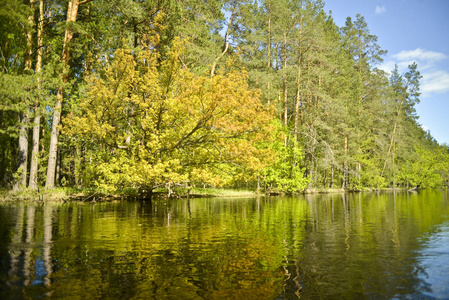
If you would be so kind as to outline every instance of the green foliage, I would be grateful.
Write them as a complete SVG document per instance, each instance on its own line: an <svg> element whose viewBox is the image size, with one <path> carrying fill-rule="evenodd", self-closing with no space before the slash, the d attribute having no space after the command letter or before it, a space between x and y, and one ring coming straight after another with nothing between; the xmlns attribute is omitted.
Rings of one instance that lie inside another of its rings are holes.
<svg viewBox="0 0 449 300"><path fill-rule="evenodd" d="M411 187L434 188L438 188L445 187L447 183L447 176L449 168L449 154L446 148L442 147L434 149L425 149L417 145L415 155L410 160L408 165L404 168L401 169L398 175L400 181L404 184L406 184Z"/></svg>
<svg viewBox="0 0 449 300"><path fill-rule="evenodd" d="M286 146L283 141L279 140L272 142L270 146L278 156L276 161L272 164L268 166L261 171L262 178L267 190L275 190L292 194L305 190L310 181L305 175L304 177L305 169L302 165L304 158L303 152L299 147L299 142L292 146L290 145ZM282 125L278 122L277 126L278 134L282 133L283 135Z"/></svg>
<svg viewBox="0 0 449 300"><path fill-rule="evenodd" d="M90 1L80 5L76 21L67 24L68 1L45 1L43 25L43 71L33 75L25 66L28 33L37 41L37 21L33 27L28 18L33 12L37 17L38 5L16 0L0 0L0 186L11 186L17 169L19 116L27 114L30 122L37 111L42 116L41 127L38 181L42 186L47 166L54 105L58 88L64 91L62 110L64 130L58 142L59 180L68 186L86 187L93 186L109 190L128 188L147 189L177 182L198 186L255 186L258 178L268 187L292 193L311 187L341 186L355 189L411 186L438 187L448 184L447 148L441 146L419 125L415 107L420 100L419 83L421 76L415 63L403 75L395 68L390 77L376 68L385 53L378 45L363 16L348 17L345 27L338 28L321 0L280 1L266 0L258 1L134 0ZM221 33L227 30L232 41L222 58L225 43ZM66 28L73 34L62 57ZM205 76L216 61L216 77ZM37 64L36 49L32 49L32 70ZM272 120L275 114L285 128L281 129Z"/></svg>

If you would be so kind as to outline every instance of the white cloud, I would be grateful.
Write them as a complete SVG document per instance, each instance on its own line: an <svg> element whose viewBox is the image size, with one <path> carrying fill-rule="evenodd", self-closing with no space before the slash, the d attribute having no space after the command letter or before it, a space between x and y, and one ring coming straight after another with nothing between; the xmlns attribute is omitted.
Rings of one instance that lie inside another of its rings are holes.
<svg viewBox="0 0 449 300"><path fill-rule="evenodd" d="M427 97L434 93L444 93L449 91L449 73L445 71L441 70L432 70L431 72L427 72L423 73L422 84L421 89L423 97Z"/></svg>
<svg viewBox="0 0 449 300"><path fill-rule="evenodd" d="M381 14L386 12L386 8L384 4L383 6L376 6L375 11L375 13L376 15Z"/></svg>
<svg viewBox="0 0 449 300"><path fill-rule="evenodd" d="M394 70L396 64L398 68L399 73L403 73L407 72L408 68L408 66L414 63L419 63L415 60L398 61L396 60L387 60L389 61L384 61L378 68L384 71L389 74ZM420 64L418 68L420 72L422 70L421 65Z"/></svg>
<svg viewBox="0 0 449 300"><path fill-rule="evenodd" d="M394 69L394 64L398 65L399 72L402 73L407 72L408 66L415 62L418 64L418 69L422 76L420 89L423 98L428 97L435 93L444 93L449 92L449 72L441 69L441 64L437 64L443 60L448 59L447 55L439 52L429 51L419 48L412 50L404 50L391 56L392 59L385 62L379 68L389 73Z"/></svg>
<svg viewBox="0 0 449 300"><path fill-rule="evenodd" d="M395 66L396 62L392 60L387 60L389 61L384 61L378 68L388 73L391 73Z"/></svg>
<svg viewBox="0 0 449 300"><path fill-rule="evenodd" d="M448 58L445 54L437 52L431 51L427 51L420 48L418 48L414 50L405 50L393 55L393 58L395 58L401 61L410 60L422 60L435 62Z"/></svg>

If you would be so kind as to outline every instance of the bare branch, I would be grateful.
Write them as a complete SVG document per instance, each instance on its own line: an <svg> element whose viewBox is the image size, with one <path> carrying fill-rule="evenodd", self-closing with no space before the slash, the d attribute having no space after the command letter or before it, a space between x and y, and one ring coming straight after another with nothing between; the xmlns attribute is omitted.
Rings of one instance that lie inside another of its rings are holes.
<svg viewBox="0 0 449 300"><path fill-rule="evenodd" d="M91 0L86 0L79 2L79 6L80 5L93 1Z"/></svg>

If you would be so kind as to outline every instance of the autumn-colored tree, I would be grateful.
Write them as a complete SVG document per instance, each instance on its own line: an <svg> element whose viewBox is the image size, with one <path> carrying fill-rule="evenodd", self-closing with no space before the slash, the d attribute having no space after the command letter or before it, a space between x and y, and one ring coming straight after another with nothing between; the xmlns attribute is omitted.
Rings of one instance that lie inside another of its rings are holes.
<svg viewBox="0 0 449 300"><path fill-rule="evenodd" d="M260 103L258 92L248 89L246 72L233 72L212 76L196 76L182 66L179 60L180 44L175 42L167 58L158 63L158 53L153 50L143 50L136 53L126 49L116 50L112 63L88 77L89 95L81 100L78 111L74 111L65 121L65 134L83 140L89 149L83 174L86 185L92 185L112 190L123 187L128 187L151 190L157 186L186 181L200 181L218 185L225 183L229 171L236 172L249 168L255 173L261 170L270 160L270 150L259 144L271 140L271 125L272 113Z"/></svg>

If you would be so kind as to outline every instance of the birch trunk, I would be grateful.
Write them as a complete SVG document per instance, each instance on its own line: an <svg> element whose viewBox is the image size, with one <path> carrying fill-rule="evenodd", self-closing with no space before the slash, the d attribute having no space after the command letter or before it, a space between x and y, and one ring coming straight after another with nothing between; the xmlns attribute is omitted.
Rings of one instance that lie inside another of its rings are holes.
<svg viewBox="0 0 449 300"><path fill-rule="evenodd" d="M34 107L33 135L32 150L30 170L29 187L34 190L38 189L37 188L37 178L38 164L39 150L40 128L40 119L41 117L39 109L39 103L40 102L36 101ZM43 0L39 0L39 15L37 37L37 49L36 74L40 74L42 70L43 42L43 28L44 6ZM38 78L38 90L40 90L40 78Z"/></svg>

